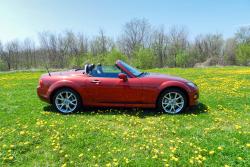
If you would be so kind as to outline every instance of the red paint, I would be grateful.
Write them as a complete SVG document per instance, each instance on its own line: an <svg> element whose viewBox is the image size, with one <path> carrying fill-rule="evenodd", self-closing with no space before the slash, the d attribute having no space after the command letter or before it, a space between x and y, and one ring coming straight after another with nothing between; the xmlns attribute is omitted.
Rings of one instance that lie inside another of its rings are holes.
<svg viewBox="0 0 250 167"><path fill-rule="evenodd" d="M51 76L45 74L40 78L39 85L37 89L38 96L44 101L51 103L50 99L54 91L58 89L63 87L67 87L72 89L79 93L82 99L83 106L97 106L110 107L114 106L125 107L133 107L152 108L156 107L156 102L158 97L162 91L170 87L177 87L181 89L186 92L188 99L188 105L192 106L197 104L197 100L193 97L198 94L198 88L194 88L186 84L188 81L182 78L167 75L159 74L155 74L151 73L142 77L137 77L130 73L126 68L121 65L120 61L116 61L116 65L126 73L128 77L126 81L124 74L119 74L119 77L115 78L109 78L93 77L83 73L83 71L77 71L73 70L64 72L59 72L51 73Z"/></svg>

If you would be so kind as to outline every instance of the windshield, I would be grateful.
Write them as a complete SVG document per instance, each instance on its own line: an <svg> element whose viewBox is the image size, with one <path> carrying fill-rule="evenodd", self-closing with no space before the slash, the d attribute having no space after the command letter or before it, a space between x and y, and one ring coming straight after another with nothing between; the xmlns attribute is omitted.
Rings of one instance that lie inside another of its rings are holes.
<svg viewBox="0 0 250 167"><path fill-rule="evenodd" d="M135 68L129 65L122 61L119 62L123 65L121 66L123 66L130 72L135 76L138 76L142 74L142 72L141 72Z"/></svg>

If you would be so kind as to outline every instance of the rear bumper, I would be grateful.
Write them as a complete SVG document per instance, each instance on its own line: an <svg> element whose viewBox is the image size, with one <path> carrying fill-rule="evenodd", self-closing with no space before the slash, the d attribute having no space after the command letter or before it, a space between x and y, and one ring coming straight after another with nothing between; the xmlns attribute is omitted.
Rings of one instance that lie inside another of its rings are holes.
<svg viewBox="0 0 250 167"><path fill-rule="evenodd" d="M40 99L41 100L45 102L50 103L50 99L47 95L47 90L44 89L39 86L37 88L37 94Z"/></svg>

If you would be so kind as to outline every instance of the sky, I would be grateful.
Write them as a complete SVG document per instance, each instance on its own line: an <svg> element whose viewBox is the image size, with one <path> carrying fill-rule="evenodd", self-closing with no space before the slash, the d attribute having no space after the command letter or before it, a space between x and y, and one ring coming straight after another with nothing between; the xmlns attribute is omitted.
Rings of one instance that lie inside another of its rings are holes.
<svg viewBox="0 0 250 167"><path fill-rule="evenodd" d="M231 37L240 26L250 25L250 0L0 0L0 40L4 42L17 39L22 40L28 37L36 40L39 32L48 31L59 33L67 30L71 30L75 32L81 32L90 37L98 34L99 30L103 29L105 33L115 39L120 34L125 23L134 18L145 18L155 27L163 26L166 28L173 26L184 26L188 28L190 38L194 38L197 34L218 33L222 33L225 38Z"/></svg>

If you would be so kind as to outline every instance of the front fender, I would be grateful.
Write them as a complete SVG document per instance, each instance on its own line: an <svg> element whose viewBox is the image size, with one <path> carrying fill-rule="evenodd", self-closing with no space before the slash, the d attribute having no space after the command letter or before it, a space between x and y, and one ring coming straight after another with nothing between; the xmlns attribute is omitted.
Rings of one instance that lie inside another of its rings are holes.
<svg viewBox="0 0 250 167"><path fill-rule="evenodd" d="M184 83L179 81L166 81L168 82L164 82L160 85L159 89L161 93L162 91L163 90L169 87L178 87L182 89L183 89L188 93L192 91L190 87Z"/></svg>

